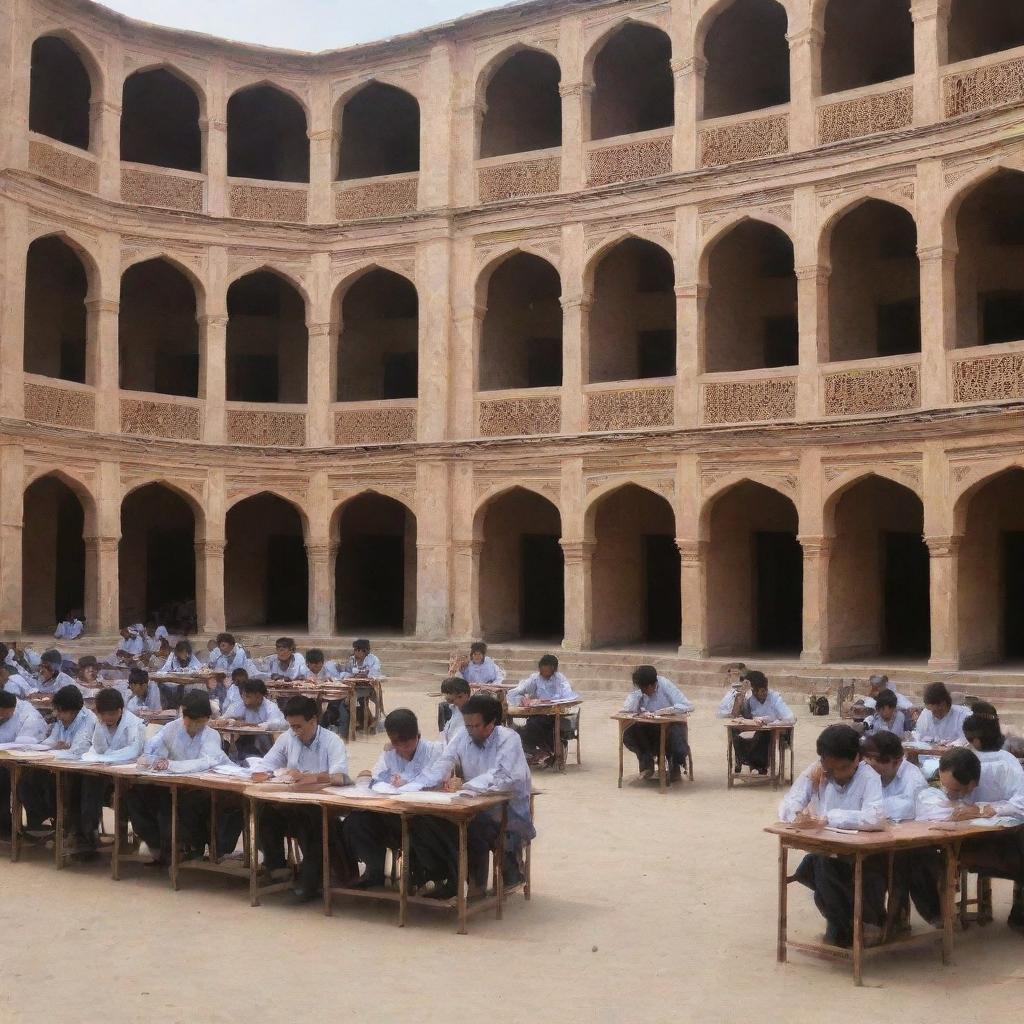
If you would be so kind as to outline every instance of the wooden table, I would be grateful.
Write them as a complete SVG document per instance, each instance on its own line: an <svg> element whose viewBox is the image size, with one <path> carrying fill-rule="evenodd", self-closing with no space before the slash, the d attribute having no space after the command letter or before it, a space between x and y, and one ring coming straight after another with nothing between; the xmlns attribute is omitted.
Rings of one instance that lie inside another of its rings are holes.
<svg viewBox="0 0 1024 1024"><path fill-rule="evenodd" d="M688 737L688 714L676 713L672 715L646 714L631 714L620 712L610 717L618 723L619 732L618 753L618 788L622 789L624 770L624 737L628 728L636 724L659 726L659 738L658 767L660 790L664 794L668 788L668 776L666 750L666 739L669 726L676 724L682 724ZM689 780L693 782L693 772L692 755L687 760L686 770Z"/></svg>
<svg viewBox="0 0 1024 1024"><path fill-rule="evenodd" d="M262 736L270 738L273 742L284 732L288 731L289 726L285 723L278 723L276 729L264 725L241 723L219 725L211 723L210 728L214 729L229 744L229 754L232 750L237 755L237 742L240 738L248 736Z"/></svg>
<svg viewBox="0 0 1024 1024"><path fill-rule="evenodd" d="M281 701L296 695L309 697L317 702L318 716L322 716L325 707L330 701L341 700L346 702L349 712L349 725L346 739L349 743L355 741L357 730L357 697L356 686L347 681L338 679L321 682L313 682L306 680L267 682L268 697L274 700L281 706Z"/></svg>
<svg viewBox="0 0 1024 1024"><path fill-rule="evenodd" d="M550 702L534 702L527 706L519 705L506 705L506 716L509 720L539 716L550 716L554 718L554 729L555 757L558 770L563 773L566 767L567 753L567 744L563 744L560 730L561 718L569 712L578 711L582 703L582 697L570 701ZM579 732L579 723L577 718L577 730L576 743L577 765L581 764Z"/></svg>
<svg viewBox="0 0 1024 1024"><path fill-rule="evenodd" d="M792 784L794 777L795 743L795 723L788 724L778 723L759 724L749 720L732 719L725 722L727 752L727 788L732 788L738 783L745 785L770 784L776 791L782 783ZM736 772L735 753L733 745L733 736L734 732L772 732L769 747L769 767L766 775L750 774L743 776ZM786 766L786 744L782 741L789 732L789 770L787 779Z"/></svg>

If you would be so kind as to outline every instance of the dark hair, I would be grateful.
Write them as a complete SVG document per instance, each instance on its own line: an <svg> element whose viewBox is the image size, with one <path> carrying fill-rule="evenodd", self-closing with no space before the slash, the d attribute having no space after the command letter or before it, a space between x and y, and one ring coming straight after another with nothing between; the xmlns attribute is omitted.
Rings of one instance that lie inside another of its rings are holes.
<svg viewBox="0 0 1024 1024"><path fill-rule="evenodd" d="M470 650L471 654L479 653L486 656L488 648L486 643L481 641L471 643Z"/></svg>
<svg viewBox="0 0 1024 1024"><path fill-rule="evenodd" d="M193 720L212 717L212 708L208 695L194 691L187 695L182 705L182 715Z"/></svg>
<svg viewBox="0 0 1024 1024"><path fill-rule="evenodd" d="M632 672L632 682L635 687L640 688L647 686L656 685L658 677L656 667L649 665L640 665Z"/></svg>
<svg viewBox="0 0 1024 1024"><path fill-rule="evenodd" d="M479 714L483 719L484 724L499 723L502 716L502 704L496 699L484 694L478 694L471 697L462 708L463 717Z"/></svg>
<svg viewBox="0 0 1024 1024"><path fill-rule="evenodd" d="M934 682L927 685L924 691L923 698L924 705L938 705L945 704L951 707L952 703L952 697L945 683L941 682Z"/></svg>
<svg viewBox="0 0 1024 1024"><path fill-rule="evenodd" d="M134 685L148 685L149 681L149 674L145 669L139 668L131 668L128 674L128 682L129 686Z"/></svg>
<svg viewBox="0 0 1024 1024"><path fill-rule="evenodd" d="M250 678L246 669L242 667L238 667L232 670L231 677L232 682L238 685L240 680L243 683Z"/></svg>
<svg viewBox="0 0 1024 1024"><path fill-rule="evenodd" d="M0 662L5 661L8 655L10 650L8 646L4 643L0 641Z"/></svg>
<svg viewBox="0 0 1024 1024"><path fill-rule="evenodd" d="M885 707L897 708L898 704L897 695L890 689L882 689L875 699L876 704L876 708Z"/></svg>
<svg viewBox="0 0 1024 1024"><path fill-rule="evenodd" d="M441 693L454 695L458 694L467 695L471 693L471 689L467 681L458 677L451 677L444 680L441 685Z"/></svg>
<svg viewBox="0 0 1024 1024"><path fill-rule="evenodd" d="M868 681L870 686L879 686L887 690L889 681L888 676L884 674L874 674L870 676Z"/></svg>
<svg viewBox="0 0 1024 1024"><path fill-rule="evenodd" d="M57 690L52 699L52 705L55 710L70 711L80 711L84 705L83 695L76 685L67 685Z"/></svg>
<svg viewBox="0 0 1024 1024"><path fill-rule="evenodd" d="M986 701L979 700L974 703L971 710L973 716L985 717L998 720L998 712L994 705Z"/></svg>
<svg viewBox="0 0 1024 1024"><path fill-rule="evenodd" d="M17 672L18 671L17 667L12 666L4 661L0 660L0 673L3 673L5 678L9 675Z"/></svg>
<svg viewBox="0 0 1024 1024"><path fill-rule="evenodd" d="M241 684L240 691L246 693L258 693L266 697L268 691L265 682L261 679L251 679L247 677Z"/></svg>
<svg viewBox="0 0 1024 1024"><path fill-rule="evenodd" d="M861 751L863 755L872 755L883 761L889 761L898 760L903 753L903 746L901 740L893 733L886 731L882 731L865 737L861 743Z"/></svg>
<svg viewBox="0 0 1024 1024"><path fill-rule="evenodd" d="M41 659L42 662L54 667L59 671L63 663L63 658L60 652L55 649L49 649L42 654Z"/></svg>
<svg viewBox="0 0 1024 1024"><path fill-rule="evenodd" d="M558 658L551 654L546 654L539 659L538 666L541 667L549 666L557 670L559 665Z"/></svg>
<svg viewBox="0 0 1024 1024"><path fill-rule="evenodd" d="M191 643L185 639L180 639L175 645L174 650L175 654L183 650L187 651L191 657L193 650Z"/></svg>
<svg viewBox="0 0 1024 1024"><path fill-rule="evenodd" d="M723 671L727 672L733 670L746 671L746 664L742 662L731 662L723 665Z"/></svg>
<svg viewBox="0 0 1024 1024"><path fill-rule="evenodd" d="M275 647L284 647L294 651L296 647L294 638L285 636L283 637L279 637L275 642Z"/></svg>
<svg viewBox="0 0 1024 1024"><path fill-rule="evenodd" d="M354 650L359 649L369 651L371 646L369 640L364 638L359 638L354 640L352 646Z"/></svg>
<svg viewBox="0 0 1024 1024"><path fill-rule="evenodd" d="M18 700L15 694L5 690L0 690L0 708L15 708Z"/></svg>
<svg viewBox="0 0 1024 1024"><path fill-rule="evenodd" d="M965 720L962 728L967 741L979 740L981 751L988 752L1001 750L1005 741L997 719L987 716L974 713Z"/></svg>
<svg viewBox="0 0 1024 1024"><path fill-rule="evenodd" d="M306 662L325 662L325 656L323 650L314 648L307 651L305 657Z"/></svg>
<svg viewBox="0 0 1024 1024"><path fill-rule="evenodd" d="M841 724L835 724L824 729L816 741L816 751L819 757L831 757L843 760L854 760L859 756L860 748L860 737L856 730L850 726Z"/></svg>
<svg viewBox="0 0 1024 1024"><path fill-rule="evenodd" d="M963 785L979 781L981 774L981 763L974 750L960 747L948 751L940 757L939 772L947 771L951 773L956 781Z"/></svg>
<svg viewBox="0 0 1024 1024"><path fill-rule="evenodd" d="M98 659L93 655L83 655L78 660L78 665L79 669L89 667L98 666Z"/></svg>
<svg viewBox="0 0 1024 1024"><path fill-rule="evenodd" d="M313 699L309 697L301 695L294 695L288 699L284 711L286 717L298 716L308 721L318 718L318 709L317 702Z"/></svg>
<svg viewBox="0 0 1024 1024"><path fill-rule="evenodd" d="M415 714L409 709L402 708L389 712L384 721L384 730L392 740L406 741L419 737L419 727Z"/></svg>
<svg viewBox="0 0 1024 1024"><path fill-rule="evenodd" d="M749 683L752 689L766 689L769 685L767 678L764 673L758 670L747 670L743 678Z"/></svg>
<svg viewBox="0 0 1024 1024"><path fill-rule="evenodd" d="M96 710L100 712L106 712L124 709L124 700L120 692L112 687L108 687L100 690L96 695L95 704Z"/></svg>
<svg viewBox="0 0 1024 1024"><path fill-rule="evenodd" d="M221 632L215 637L215 641L218 645L221 643L229 643L233 645L236 643L234 635L227 632Z"/></svg>

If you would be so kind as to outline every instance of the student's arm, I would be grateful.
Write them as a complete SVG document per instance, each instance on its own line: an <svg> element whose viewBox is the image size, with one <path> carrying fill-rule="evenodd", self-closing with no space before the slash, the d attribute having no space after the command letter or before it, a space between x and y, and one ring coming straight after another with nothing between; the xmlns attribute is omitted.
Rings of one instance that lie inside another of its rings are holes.
<svg viewBox="0 0 1024 1024"><path fill-rule="evenodd" d="M350 784L351 780L348 774L348 759L347 748L344 742L332 733L327 734L333 736L336 742L331 742L328 767L328 780L332 785L342 786Z"/></svg>
<svg viewBox="0 0 1024 1024"><path fill-rule="evenodd" d="M213 729L206 727L203 734L201 746L201 754L198 758L186 760L171 761L168 771L180 774L206 771L217 765L227 763L229 759L223 750L219 734Z"/></svg>
<svg viewBox="0 0 1024 1024"><path fill-rule="evenodd" d="M505 674L502 668L495 662L491 659L488 658L493 668L494 674L493 682L499 684L504 682Z"/></svg>
<svg viewBox="0 0 1024 1024"><path fill-rule="evenodd" d="M42 740L42 745L52 749L56 747L59 741L57 737L57 732L60 726L59 722L55 720L52 724L44 740Z"/></svg>
<svg viewBox="0 0 1024 1024"><path fill-rule="evenodd" d="M445 748L441 755L416 778L398 789L402 793L433 789L448 780L458 760L458 755L455 749L455 744L453 740Z"/></svg>
<svg viewBox="0 0 1024 1024"><path fill-rule="evenodd" d="M286 745L289 739L289 733L285 732L279 737L265 756L253 763L253 773L261 772L270 774L279 769L287 767L287 754Z"/></svg>
<svg viewBox="0 0 1024 1024"><path fill-rule="evenodd" d="M737 691L731 688L726 693L721 701L716 713L717 717L724 719L729 719L733 718L733 709L735 704Z"/></svg>
<svg viewBox="0 0 1024 1024"><path fill-rule="evenodd" d="M130 742L127 746L115 752L119 758L127 761L132 760L137 760L142 754L144 750L146 742L146 725L144 721L139 720L134 727ZM99 733L99 728L95 731Z"/></svg>
<svg viewBox="0 0 1024 1024"><path fill-rule="evenodd" d="M151 681L147 691L145 701L145 706L147 710L154 711L158 711L162 710L162 705L159 685Z"/></svg>
<svg viewBox="0 0 1024 1024"><path fill-rule="evenodd" d="M390 783L392 774L393 774L389 769L387 755L387 751L382 751L377 760L371 772L372 783Z"/></svg>
<svg viewBox="0 0 1024 1024"><path fill-rule="evenodd" d="M795 724L795 716L786 704L779 693L773 692L770 698L772 707L776 722L790 725Z"/></svg>
<svg viewBox="0 0 1024 1024"><path fill-rule="evenodd" d="M570 681L563 674L559 673L560 677L556 699L559 700L574 700L579 699L579 695L574 690Z"/></svg>
<svg viewBox="0 0 1024 1024"><path fill-rule="evenodd" d="M241 699L233 699L225 704L221 712L220 717L224 719L232 719L241 721L245 720L246 707Z"/></svg>
<svg viewBox="0 0 1024 1024"><path fill-rule="evenodd" d="M638 714L642 697L642 691L638 688L634 687L632 691L626 697L622 707L622 712L628 714Z"/></svg>
<svg viewBox="0 0 1024 1024"><path fill-rule="evenodd" d="M537 686L536 680L536 676L534 675L520 681L507 695L507 704L514 706L518 706L524 696L531 696L535 695Z"/></svg>
<svg viewBox="0 0 1024 1024"><path fill-rule="evenodd" d="M69 751L73 756L80 757L88 751L92 745L93 737L97 720L91 719L80 726L77 731L70 744Z"/></svg>
<svg viewBox="0 0 1024 1024"><path fill-rule="evenodd" d="M931 741L934 737L934 720L930 710L926 709L921 712L918 718L916 726L912 734L914 740L921 742L926 742Z"/></svg>
<svg viewBox="0 0 1024 1024"><path fill-rule="evenodd" d="M29 743L36 744L41 743L46 736L47 730L45 721L41 715L36 714L25 719L21 724L19 733L14 741L18 743Z"/></svg>
<svg viewBox="0 0 1024 1024"><path fill-rule="evenodd" d="M509 792L526 783L530 776L530 772L519 737L514 734L504 740L498 749L496 762L493 768L487 772L465 781L463 789L476 793L502 793Z"/></svg>
<svg viewBox="0 0 1024 1024"><path fill-rule="evenodd" d="M285 724L286 719L277 702L268 697L264 697L264 704L268 709L266 723L268 726Z"/></svg>
<svg viewBox="0 0 1024 1024"><path fill-rule="evenodd" d="M779 808L779 821L790 823L796 820L797 815L809 805L814 795L814 789L810 775L811 769L806 769L798 778L782 801ZM731 703L733 695L729 693L728 697Z"/></svg>
<svg viewBox="0 0 1024 1024"><path fill-rule="evenodd" d="M916 802L916 819L924 821L951 821L957 808L939 788L926 787L919 792Z"/></svg>
<svg viewBox="0 0 1024 1024"><path fill-rule="evenodd" d="M912 820L916 817L917 798L921 791L927 787L927 783L921 772L908 773L908 780L902 789L894 795L884 797L884 807L888 820L895 822Z"/></svg>
<svg viewBox="0 0 1024 1024"><path fill-rule="evenodd" d="M674 683L666 679L665 683L667 691L672 702L672 706L673 710L683 713L689 713L694 710L694 706Z"/></svg>

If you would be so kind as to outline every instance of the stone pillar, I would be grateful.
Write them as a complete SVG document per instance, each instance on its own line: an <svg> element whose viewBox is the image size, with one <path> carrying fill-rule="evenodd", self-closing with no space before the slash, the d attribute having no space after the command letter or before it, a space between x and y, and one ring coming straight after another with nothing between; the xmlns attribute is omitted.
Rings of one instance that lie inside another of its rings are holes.
<svg viewBox="0 0 1024 1024"><path fill-rule="evenodd" d="M584 276L586 257L583 224L566 224L562 230L562 259L560 268L562 293L563 331L561 409L561 433L573 435L586 431L586 397L583 386L589 381L589 341L588 334L591 299Z"/></svg>
<svg viewBox="0 0 1024 1024"><path fill-rule="evenodd" d="M333 122L331 104L330 81L325 77L315 76L311 78L310 121L307 132L310 144L310 175L308 207L308 222L312 224L334 223L334 217L332 185L334 177L334 157L336 146L336 134Z"/></svg>
<svg viewBox="0 0 1024 1024"><path fill-rule="evenodd" d="M828 361L829 327L828 291L831 268L827 261L821 264L818 249L818 209L813 187L801 187L794 190L794 244L798 297L798 333L799 337L797 403L797 419L805 421L819 416L819 367Z"/></svg>
<svg viewBox="0 0 1024 1024"><path fill-rule="evenodd" d="M698 123L703 101L703 86L707 63L702 57L691 56L672 59L671 63L674 79L675 122L673 140L673 169L678 172L692 171L700 168L699 135Z"/></svg>
<svg viewBox="0 0 1024 1024"><path fill-rule="evenodd" d="M0 167L23 168L28 165L28 138L32 15L27 0L10 0L0 8L0 94L9 100L0 106Z"/></svg>
<svg viewBox="0 0 1024 1024"><path fill-rule="evenodd" d="M119 538L115 536L93 536L84 538L85 548L85 610L88 632L105 636L116 634L119 628L119 559L118 554Z"/></svg>
<svg viewBox="0 0 1024 1024"><path fill-rule="evenodd" d="M708 289L700 281L700 236L697 206L684 206L676 210L676 241L674 257L676 309L676 385L674 422L676 427L694 428L700 424L701 395L700 378L704 370L703 337Z"/></svg>
<svg viewBox="0 0 1024 1024"><path fill-rule="evenodd" d="M334 633L335 611L335 566L338 550L338 543L318 539L305 544L308 564L309 595L308 602L308 632L315 637L329 637Z"/></svg>
<svg viewBox="0 0 1024 1024"><path fill-rule="evenodd" d="M417 480L416 521L417 572L416 579L416 638L421 639L442 639L448 636L451 626L449 566L449 545L452 514L447 464L439 460L419 460L416 465Z"/></svg>
<svg viewBox="0 0 1024 1024"><path fill-rule="evenodd" d="M334 349L333 339L330 253L315 253L310 259L310 302L306 311L307 321L307 390L306 401L307 435L307 447L325 447L333 444L334 438L331 404L336 392L333 385Z"/></svg>
<svg viewBox="0 0 1024 1024"><path fill-rule="evenodd" d="M226 353L228 319L226 304L227 250L221 246L214 246L208 250L205 312L198 320L200 331L200 382L199 393L204 402L203 415L203 440L210 444L224 444L226 437Z"/></svg>
<svg viewBox="0 0 1024 1024"><path fill-rule="evenodd" d="M945 671L959 669L958 575L960 542L962 538L958 536L925 537L930 557L930 599L931 645L930 668Z"/></svg>
<svg viewBox="0 0 1024 1024"><path fill-rule="evenodd" d="M702 659L708 657L707 584L707 563L708 541L685 538L677 538L676 544L680 552L681 562L682 628L679 656L694 659Z"/></svg>
<svg viewBox="0 0 1024 1024"><path fill-rule="evenodd" d="M790 49L790 108L789 151L797 152L817 147L816 108L817 100L821 92L820 67L823 35L817 28L806 26L787 35Z"/></svg>
<svg viewBox="0 0 1024 1024"><path fill-rule="evenodd" d="M124 56L122 42L113 34L106 36L104 48L105 94L98 95L95 84L90 106L90 133L93 140L90 149L99 157L99 196L111 200L120 202L120 156L121 102L124 78Z"/></svg>
<svg viewBox="0 0 1024 1024"><path fill-rule="evenodd" d="M24 511L24 452L20 446L6 445L0 448L0 628L8 635L18 635L22 628L22 581L24 568L22 562L22 538Z"/></svg>
<svg viewBox="0 0 1024 1024"><path fill-rule="evenodd" d="M24 415L24 317L28 239L28 207L8 200L0 203L0 412L3 416L21 419Z"/></svg>
<svg viewBox="0 0 1024 1024"><path fill-rule="evenodd" d="M226 74L223 58L214 57L210 60L207 83L207 116L200 121L202 136L204 161L203 165L207 179L206 207L208 214L214 217L225 217L228 212L227 187L227 117Z"/></svg>
<svg viewBox="0 0 1024 1024"><path fill-rule="evenodd" d="M454 92L454 43L440 40L432 49L423 73L423 89L420 106L421 116L421 158L418 188L418 208L423 209L442 209L451 205L451 175L452 99Z"/></svg>
<svg viewBox="0 0 1024 1024"><path fill-rule="evenodd" d="M202 633L215 634L225 630L224 566L225 542L223 538L215 540L196 541L195 545L196 595L198 628Z"/></svg>
<svg viewBox="0 0 1024 1024"><path fill-rule="evenodd" d="M417 436L420 442L442 441L447 437L449 416L448 412L450 375L450 287L451 243L446 237L421 242L417 247L415 280L419 298L418 333L419 368L418 373Z"/></svg>
<svg viewBox="0 0 1024 1024"><path fill-rule="evenodd" d="M560 543L564 553L565 593L565 621L563 649L571 651L582 651L592 648L592 603L591 588L593 551L595 547L594 541L561 539Z"/></svg>
<svg viewBox="0 0 1024 1024"><path fill-rule="evenodd" d="M803 550L803 648L801 656L802 663L810 665L821 665L830 661L828 601L829 566L834 538L824 536L802 537L798 538Z"/></svg>
<svg viewBox="0 0 1024 1024"><path fill-rule="evenodd" d="M452 382L450 412L451 427L449 436L452 440L477 437L476 401L478 386L478 376L477 365L481 332L486 309L478 306L462 307L455 312L453 319L454 348L452 366Z"/></svg>
<svg viewBox="0 0 1024 1024"><path fill-rule="evenodd" d="M918 125L933 124L943 119L942 83L942 69L948 58L948 24L950 4L949 0L912 0L911 9L914 25L914 123Z"/></svg>
<svg viewBox="0 0 1024 1024"><path fill-rule="evenodd" d="M587 151L586 144L590 136L590 105L593 85L580 82L562 83L559 87L562 106L561 192L577 192L586 187L587 175Z"/></svg>
<svg viewBox="0 0 1024 1024"><path fill-rule="evenodd" d="M957 345L956 268L957 251L954 239L946 234L944 197L945 183L941 160L929 159L919 162L916 189L921 302L921 394L922 408L937 408L948 404L947 368L948 352Z"/></svg>
<svg viewBox="0 0 1024 1024"><path fill-rule="evenodd" d="M107 298L93 298L86 301L88 322L87 335L94 340L95 370L91 377L96 389L96 431L102 433L120 433L119 401L118 319L119 315L119 300Z"/></svg>
<svg viewBox="0 0 1024 1024"><path fill-rule="evenodd" d="M483 541L462 538L452 540L452 622L450 634L453 642L460 643L477 639L482 635L479 612L480 563Z"/></svg>

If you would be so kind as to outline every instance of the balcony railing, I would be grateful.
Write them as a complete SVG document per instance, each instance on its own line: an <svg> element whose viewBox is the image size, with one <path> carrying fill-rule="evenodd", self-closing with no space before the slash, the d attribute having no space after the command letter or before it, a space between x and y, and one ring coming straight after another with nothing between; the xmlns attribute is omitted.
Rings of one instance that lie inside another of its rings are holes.
<svg viewBox="0 0 1024 1024"><path fill-rule="evenodd" d="M333 185L335 218L340 221L372 219L399 216L417 210L419 176L418 172L413 172L337 182Z"/></svg>
<svg viewBox="0 0 1024 1024"><path fill-rule="evenodd" d="M944 117L952 118L1024 100L1024 46L950 65L945 70L942 80Z"/></svg>
<svg viewBox="0 0 1024 1024"><path fill-rule="evenodd" d="M478 430L481 437L507 437L558 434L561 429L561 388L541 388L517 389L478 393L476 401Z"/></svg>
<svg viewBox="0 0 1024 1024"><path fill-rule="evenodd" d="M29 167L31 171L75 189L95 193L99 186L99 165L97 157L89 152L34 133L29 133Z"/></svg>
<svg viewBox="0 0 1024 1024"><path fill-rule="evenodd" d="M674 423L675 377L633 381L590 384L585 387L588 431L593 432L672 427Z"/></svg>
<svg viewBox="0 0 1024 1024"><path fill-rule="evenodd" d="M402 399L359 402L346 402L336 403L332 406L333 412L334 443L339 446L377 444L391 444L415 441L417 434L417 399Z"/></svg>
<svg viewBox="0 0 1024 1024"><path fill-rule="evenodd" d="M228 444L264 447L303 447L306 443L306 404L273 404L228 402L226 409L226 439Z"/></svg>
<svg viewBox="0 0 1024 1024"><path fill-rule="evenodd" d="M825 416L851 416L908 411L919 408L921 403L920 372L921 355L916 354L829 363L820 368L820 406Z"/></svg>
<svg viewBox="0 0 1024 1024"><path fill-rule="evenodd" d="M237 219L278 222L306 223L308 216L308 186L304 183L288 183L239 178L228 178L230 216Z"/></svg>
<svg viewBox="0 0 1024 1024"><path fill-rule="evenodd" d="M206 179L205 174L142 164L121 162L120 194L122 202L138 206L149 206L201 214L205 208L205 185Z"/></svg>
<svg viewBox="0 0 1024 1024"><path fill-rule="evenodd" d="M196 398L173 396L148 397L146 393L122 390L120 396L120 429L122 434L165 438L177 440L196 441L201 439L203 402Z"/></svg>
<svg viewBox="0 0 1024 1024"><path fill-rule="evenodd" d="M797 367L709 373L701 377L701 420L706 425L785 421L796 417Z"/></svg>
<svg viewBox="0 0 1024 1024"><path fill-rule="evenodd" d="M1002 344L973 347L949 352L950 386L951 401L955 404L963 404L1024 399L1024 340Z"/></svg>
<svg viewBox="0 0 1024 1024"><path fill-rule="evenodd" d="M587 144L587 185L593 187L620 182L642 180L671 173L673 168L673 127L648 132L593 141Z"/></svg>
<svg viewBox="0 0 1024 1024"><path fill-rule="evenodd" d="M476 164L478 201L482 203L492 202L559 192L561 185L561 147L557 148L505 155L478 160Z"/></svg>
<svg viewBox="0 0 1024 1024"><path fill-rule="evenodd" d="M821 97L817 106L817 139L819 146L871 135L899 130L912 126L914 110L913 76Z"/></svg>
<svg viewBox="0 0 1024 1024"><path fill-rule="evenodd" d="M699 122L699 142L701 167L706 167L730 164L780 155L789 152L789 116L790 104Z"/></svg>
<svg viewBox="0 0 1024 1024"><path fill-rule="evenodd" d="M62 380L41 375L24 374L24 415L26 420L52 425L87 430L95 430L96 414L96 404L95 391L91 386Z"/></svg>

